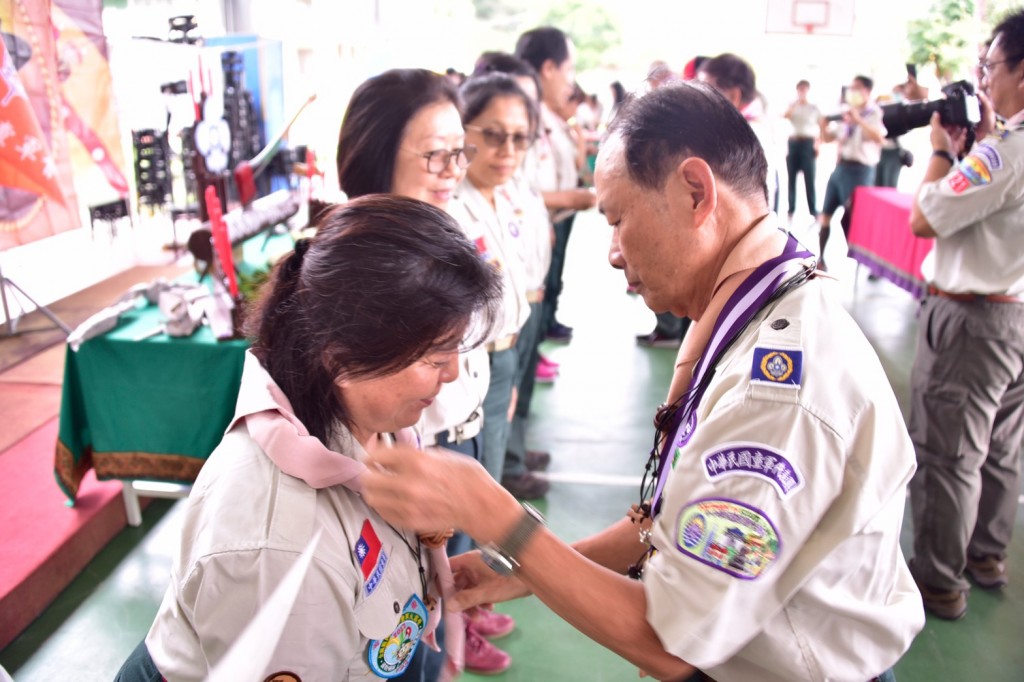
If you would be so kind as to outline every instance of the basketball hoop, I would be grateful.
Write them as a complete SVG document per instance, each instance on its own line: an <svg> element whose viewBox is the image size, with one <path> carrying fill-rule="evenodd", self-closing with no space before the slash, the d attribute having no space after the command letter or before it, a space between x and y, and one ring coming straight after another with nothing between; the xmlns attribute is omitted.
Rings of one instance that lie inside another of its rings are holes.
<svg viewBox="0 0 1024 682"><path fill-rule="evenodd" d="M852 35L854 19L853 9L855 0L767 0L765 33L786 33L802 35Z"/></svg>

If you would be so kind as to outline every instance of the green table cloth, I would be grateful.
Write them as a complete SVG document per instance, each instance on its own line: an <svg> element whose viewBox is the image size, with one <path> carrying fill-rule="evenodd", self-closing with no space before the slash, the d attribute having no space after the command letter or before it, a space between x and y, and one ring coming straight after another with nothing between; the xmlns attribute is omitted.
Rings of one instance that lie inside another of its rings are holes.
<svg viewBox="0 0 1024 682"><path fill-rule="evenodd" d="M92 467L99 479L138 479L183 482L193 482L205 459L219 442L234 411L248 341L237 339L217 342L208 326L202 326L188 338L172 338L163 334L141 338L162 324L157 306L145 306L122 315L118 327L103 335L86 341L77 352L67 349L55 466L56 477L62 489L73 501L85 472Z"/></svg>

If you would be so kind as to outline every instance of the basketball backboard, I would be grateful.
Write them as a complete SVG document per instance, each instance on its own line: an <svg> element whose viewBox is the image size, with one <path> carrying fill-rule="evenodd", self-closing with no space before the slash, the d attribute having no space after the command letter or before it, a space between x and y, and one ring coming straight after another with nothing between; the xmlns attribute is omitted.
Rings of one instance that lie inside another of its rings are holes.
<svg viewBox="0 0 1024 682"><path fill-rule="evenodd" d="M817 35L852 35L854 20L854 0L767 0L765 29L765 33L783 33Z"/></svg>

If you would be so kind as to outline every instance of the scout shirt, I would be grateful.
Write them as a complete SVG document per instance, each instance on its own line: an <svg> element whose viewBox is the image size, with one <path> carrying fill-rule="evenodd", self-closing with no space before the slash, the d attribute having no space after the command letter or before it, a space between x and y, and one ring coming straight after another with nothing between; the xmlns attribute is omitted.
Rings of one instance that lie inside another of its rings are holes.
<svg viewBox="0 0 1024 682"><path fill-rule="evenodd" d="M540 127L538 138L528 151L524 163L526 175L540 192L553 192L577 188L579 184L579 170L576 164L577 146L567 122L541 101L540 106ZM569 216L574 211L565 209L559 209L550 211L552 223Z"/></svg>
<svg viewBox="0 0 1024 682"><path fill-rule="evenodd" d="M501 275L503 292L499 323L491 340L499 340L518 333L529 317L530 309L527 299L526 270L523 255L522 235L524 230L522 213L513 202L513 195L499 187L494 190L495 203L493 207L466 176L456 188L450 209L460 222L466 224L466 229L483 235L476 240L478 251L484 259L493 265Z"/></svg>
<svg viewBox="0 0 1024 682"><path fill-rule="evenodd" d="M525 284L529 292L536 291L544 287L552 256L552 247L551 228L546 207L539 192L533 189L522 174L518 174L501 190L507 192L516 212L521 215L521 239L525 273Z"/></svg>
<svg viewBox="0 0 1024 682"><path fill-rule="evenodd" d="M649 621L666 650L702 670L718 681L867 680L893 666L925 623L922 604L898 544L907 488L915 468L915 457L898 406L874 351L841 305L830 281L814 278L763 309L724 354L697 410L696 426L683 447L674 447L662 507L653 525L652 544L658 549L643 572Z"/></svg>
<svg viewBox="0 0 1024 682"><path fill-rule="evenodd" d="M459 429L464 441L479 434L483 420L483 402L490 383L490 366L488 353L481 342L459 354L459 376L452 382L443 384L438 396L424 411L417 427L425 447L435 445L439 434L448 432L451 440L456 440L460 434L453 433ZM478 244L483 235L480 225L466 217L464 212L456 202L450 202L449 212L459 225L464 235L474 244ZM467 332L466 340L473 342L479 341L472 327Z"/></svg>
<svg viewBox="0 0 1024 682"><path fill-rule="evenodd" d="M421 618L408 616L400 629L400 612L405 618L412 598L423 599L415 534L400 535L363 502L362 498L342 483L354 471L349 458L364 459L365 451L343 428L322 457L303 462L308 450L301 453L266 451L253 435L249 415L282 415L265 410L283 409L295 420L288 401L252 353L247 351L235 419L223 439L202 468L189 497L179 555L173 564L171 582L145 642L156 666L167 680L204 680L280 582L318 530L324 531L269 665L255 680L286 670L302 680L380 680L368 667L372 639L397 658L411 657L411 640L398 642L397 631L419 635ZM277 462L291 460L286 469L302 468L302 478L287 474ZM422 563L432 572L425 547L421 552ZM337 457L348 461L348 470L337 465Z"/></svg>
<svg viewBox="0 0 1024 682"><path fill-rule="evenodd" d="M1000 294L1015 296L1024 296L1024 171L1024 110L1008 120L1005 129L994 133L974 145L970 153L942 179L922 186L917 197L920 210L938 236L922 268L933 285L945 291L959 293Z"/></svg>
<svg viewBox="0 0 1024 682"><path fill-rule="evenodd" d="M840 122L834 125L840 126L838 143L839 147L839 155L841 160L855 162L870 166L875 166L879 163L881 156L882 143L867 139L862 125L851 121L850 123ZM872 101L860 114L866 125L880 130L884 140L887 131L883 123L883 113L880 107Z"/></svg>

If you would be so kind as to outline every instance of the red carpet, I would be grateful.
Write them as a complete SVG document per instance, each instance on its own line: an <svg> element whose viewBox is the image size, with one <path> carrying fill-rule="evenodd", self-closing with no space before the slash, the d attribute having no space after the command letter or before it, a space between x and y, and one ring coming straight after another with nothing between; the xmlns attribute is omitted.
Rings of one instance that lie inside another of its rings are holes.
<svg viewBox="0 0 1024 682"><path fill-rule="evenodd" d="M58 419L54 416L14 445L0 454L0 496L9 503L0 506L0 612L0 650L5 647L50 604L55 597L83 570L88 563L126 524L120 481L96 481L91 472L85 479L74 507L69 507L53 476L53 452L57 437Z"/></svg>

